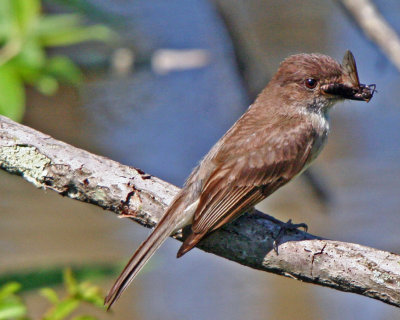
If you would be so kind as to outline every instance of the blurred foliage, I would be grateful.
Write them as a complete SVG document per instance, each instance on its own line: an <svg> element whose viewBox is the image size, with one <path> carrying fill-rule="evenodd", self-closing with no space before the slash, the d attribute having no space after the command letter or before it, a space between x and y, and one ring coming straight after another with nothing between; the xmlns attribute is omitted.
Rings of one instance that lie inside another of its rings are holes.
<svg viewBox="0 0 400 320"><path fill-rule="evenodd" d="M77 14L53 14L49 15L43 14L40 0L0 0L0 113L18 121L22 119L25 107L25 97L24 84L32 85L44 95L50 95L56 92L60 81L75 85L81 81L82 75L78 67L67 56L48 56L45 49L51 47L72 45L90 40L105 41L111 39L112 33L108 27L99 24L85 27L82 23L83 17Z"/></svg>
<svg viewBox="0 0 400 320"><path fill-rule="evenodd" d="M51 267L44 269L37 269L26 272L6 273L0 275L0 283L16 282L22 284L21 291L25 291L37 289L46 286L53 286L61 284L63 281L63 267ZM118 275L123 266L123 263L103 264L96 263L95 265L88 265L71 268L75 276L78 281L88 281L86 280L94 281L99 279L103 279L106 277Z"/></svg>
<svg viewBox="0 0 400 320"><path fill-rule="evenodd" d="M76 12L80 12L85 16L89 17L91 21L98 21L105 22L109 25L115 27L126 24L126 17L122 15L112 12L106 10L100 6L95 4L90 1L86 0L43 0L44 3L52 6L56 5L60 5L63 7L68 8Z"/></svg>
<svg viewBox="0 0 400 320"><path fill-rule="evenodd" d="M43 288L38 292L49 301L51 305L49 309L44 314L40 319L45 320L62 320L69 316L83 303L87 303L100 308L104 308L103 303L103 295L100 288L87 282L78 282L69 268L64 273L64 286L66 293L65 297L60 297L52 288ZM17 320L29 320L29 318L26 305L17 293L21 288L20 284L16 282L10 282L0 287L0 320L16 319ZM72 318L72 320L95 320L98 318L87 315L80 315Z"/></svg>
<svg viewBox="0 0 400 320"><path fill-rule="evenodd" d="M20 290L21 286L19 283L14 282L10 282L0 287L0 320L13 319L26 319L27 309L25 305L20 297L15 294Z"/></svg>

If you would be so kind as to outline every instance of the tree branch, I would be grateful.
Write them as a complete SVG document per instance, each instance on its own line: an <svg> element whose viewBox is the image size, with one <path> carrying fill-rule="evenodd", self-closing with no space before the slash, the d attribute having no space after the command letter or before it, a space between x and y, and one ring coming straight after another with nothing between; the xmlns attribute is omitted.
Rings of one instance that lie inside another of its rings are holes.
<svg viewBox="0 0 400 320"><path fill-rule="evenodd" d="M389 24L370 0L336 0L348 15L352 16L359 27L366 35L369 39L377 45L392 62L400 73L400 39L396 32Z"/></svg>
<svg viewBox="0 0 400 320"><path fill-rule="evenodd" d="M265 219L265 215L259 213L245 215L204 239L198 246L203 250L253 268L344 291L361 294L400 307L400 256L395 254L359 245L323 239L301 231L290 232L282 238L278 255L273 249L273 241L280 229L279 225ZM54 139L49 136L0 116L0 167L10 173L20 175L37 187L51 189L63 195L78 200L91 203L116 213L130 218L147 227L154 226L173 197L178 192L178 188L132 167L125 166L107 158L95 155ZM180 239L183 235L179 234L175 238Z"/></svg>

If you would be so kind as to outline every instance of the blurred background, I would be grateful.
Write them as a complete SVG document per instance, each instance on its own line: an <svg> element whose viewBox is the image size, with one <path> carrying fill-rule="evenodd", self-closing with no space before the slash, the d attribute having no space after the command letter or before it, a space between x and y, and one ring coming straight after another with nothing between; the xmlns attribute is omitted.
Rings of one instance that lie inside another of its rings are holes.
<svg viewBox="0 0 400 320"><path fill-rule="evenodd" d="M361 83L376 83L378 91L370 103L348 102L337 106L332 112L331 135L325 150L313 166L312 177L317 180L317 186L300 177L262 203L259 209L280 219L307 223L311 233L336 240L354 242L400 254L399 208L400 170L400 73L373 43L368 40L352 19L336 1L300 0L277 1L267 0L168 0L90 0L44 1L35 11L44 21L38 31L28 24L18 31L7 25L7 19L0 19L0 111L36 129L74 145L136 167L179 186L199 160L244 111L287 55L302 52L319 52L330 55L340 61L346 49L352 50L357 62ZM195 249L182 259L174 259L180 243L169 240L109 313L83 306L82 312L93 314L100 319L399 319L399 309L361 296L340 292L253 270ZM109 266L109 276L97 278L96 283L108 290L118 272L149 231L93 206L66 199L50 191L37 190L20 178L0 171L0 286L14 275L69 266ZM400 3L396 0L375 0L375 4L387 21L400 33ZM31 319L39 319L50 304L36 293L28 290L23 293ZM29 8L34 0L17 0ZM10 10L3 1L1 16ZM53 18L62 12L64 21ZM22 39L11 44L9 39Z"/></svg>

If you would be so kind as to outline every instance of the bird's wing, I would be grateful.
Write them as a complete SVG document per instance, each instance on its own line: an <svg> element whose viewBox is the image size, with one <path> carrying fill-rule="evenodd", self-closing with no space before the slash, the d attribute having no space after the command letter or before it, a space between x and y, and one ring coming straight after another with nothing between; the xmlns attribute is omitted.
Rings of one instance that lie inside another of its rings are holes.
<svg viewBox="0 0 400 320"><path fill-rule="evenodd" d="M194 218L192 226L192 233L185 241L178 253L181 256L195 246L205 234L214 230L231 221L255 205L297 175L307 163L314 142L315 132L303 121L294 122L290 120L286 123L281 123L275 128L264 128L269 132L275 133L268 136L266 141L257 140L267 136L260 131L255 134L243 135L245 139L241 148L237 148L238 141L231 142L236 144L236 149L228 144L224 144L215 156L216 168L204 184Z"/></svg>

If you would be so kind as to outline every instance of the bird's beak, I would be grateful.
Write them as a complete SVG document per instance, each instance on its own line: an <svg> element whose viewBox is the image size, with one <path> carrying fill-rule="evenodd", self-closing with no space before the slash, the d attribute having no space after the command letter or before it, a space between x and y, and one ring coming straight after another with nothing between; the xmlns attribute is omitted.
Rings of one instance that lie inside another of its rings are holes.
<svg viewBox="0 0 400 320"><path fill-rule="evenodd" d="M373 96L376 91L376 85L374 84L368 85L360 84L356 65L355 59L351 51L347 50L343 58L342 65L342 73L343 71L342 81L338 83L332 83L323 85L321 88L324 93L338 96L345 99L364 101L369 102Z"/></svg>
<svg viewBox="0 0 400 320"><path fill-rule="evenodd" d="M359 84L355 87L346 84L340 83L333 83L329 84L321 85L321 89L324 93L336 96L342 98L346 99L364 101L369 102L373 96L376 90L376 85L372 84L371 85Z"/></svg>

